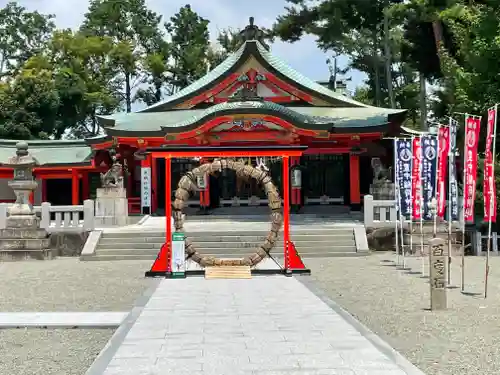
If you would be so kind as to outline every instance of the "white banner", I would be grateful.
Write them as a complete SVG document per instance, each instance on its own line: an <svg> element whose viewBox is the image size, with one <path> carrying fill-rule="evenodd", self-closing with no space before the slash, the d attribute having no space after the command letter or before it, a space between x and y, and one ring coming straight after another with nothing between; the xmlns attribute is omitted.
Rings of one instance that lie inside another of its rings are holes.
<svg viewBox="0 0 500 375"><path fill-rule="evenodd" d="M151 168L147 167L142 167L141 170L141 210L146 207L151 207Z"/></svg>

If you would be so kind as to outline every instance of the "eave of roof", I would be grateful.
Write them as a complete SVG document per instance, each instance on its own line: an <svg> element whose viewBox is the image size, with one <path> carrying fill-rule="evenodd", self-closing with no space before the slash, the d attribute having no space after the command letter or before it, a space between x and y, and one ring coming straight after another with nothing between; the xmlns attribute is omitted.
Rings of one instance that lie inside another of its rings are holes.
<svg viewBox="0 0 500 375"><path fill-rule="evenodd" d="M327 130L337 132L350 132L354 131L361 132L373 131L374 127L386 125L392 115L404 114L405 110L395 110L373 107L356 108L350 107L345 108L325 107L286 107L275 103L264 101L251 101L248 102L221 103L205 109L189 110L177 110L166 113L159 112L139 113L129 113L116 117L114 125L106 129L107 134L111 136L119 135L138 136L163 136L168 133L177 133L193 129L205 122L218 116L244 114L248 115L255 114L265 114L278 116L301 128L317 130Z"/></svg>
<svg viewBox="0 0 500 375"><path fill-rule="evenodd" d="M26 141L28 144L28 150L37 160L41 166L84 166L91 165L92 154L92 150L85 140L34 140L32 141ZM16 144L20 141L16 140L0 140L0 165L5 165L11 157L15 155L16 149Z"/></svg>

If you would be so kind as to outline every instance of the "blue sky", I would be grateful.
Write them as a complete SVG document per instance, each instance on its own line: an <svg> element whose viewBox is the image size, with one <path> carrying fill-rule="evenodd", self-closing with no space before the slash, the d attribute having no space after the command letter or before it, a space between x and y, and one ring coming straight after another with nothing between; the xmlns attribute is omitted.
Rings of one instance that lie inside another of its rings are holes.
<svg viewBox="0 0 500 375"><path fill-rule="evenodd" d="M217 31L228 27L241 28L247 25L249 16L254 16L256 26L270 27L278 15L282 14L287 3L285 0L190 0L146 0L149 7L167 19L187 3L191 4L192 8L203 17L211 21L209 26L212 39L216 37ZM303 74L315 80L328 80L329 72L326 63L327 55L316 46L315 37L307 36L300 41L293 44L277 42L272 45L272 53L284 60L291 66ZM88 0L17 0L19 4L31 10L37 10L43 13L55 14L57 26L61 28L75 28L80 24L88 7ZM349 90L353 90L356 86L360 86L365 78L362 73L353 71L348 74L353 78L348 84ZM346 58L340 58L340 65L343 66L346 62ZM0 0L0 5L5 6L8 0Z"/></svg>

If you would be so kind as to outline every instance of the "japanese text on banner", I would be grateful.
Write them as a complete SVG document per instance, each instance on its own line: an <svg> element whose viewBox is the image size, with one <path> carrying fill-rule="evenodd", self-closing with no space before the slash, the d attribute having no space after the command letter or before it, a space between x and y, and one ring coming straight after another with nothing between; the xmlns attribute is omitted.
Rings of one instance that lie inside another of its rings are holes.
<svg viewBox="0 0 500 375"><path fill-rule="evenodd" d="M458 210L458 189L456 173L455 157L456 147L457 121L450 118L449 126L450 136L450 142L449 169L450 167L449 176L450 180L449 185L449 197L451 205L451 220L455 221L459 219Z"/></svg>
<svg viewBox="0 0 500 375"><path fill-rule="evenodd" d="M474 222L474 203L476 190L477 168L477 161L478 157L477 153L480 124L480 118L466 117L465 134L465 142L464 165L464 222Z"/></svg>
<svg viewBox="0 0 500 375"><path fill-rule="evenodd" d="M399 195L401 215L407 218L411 218L412 208L411 210L412 202L412 159L413 159L412 152L412 143L410 139L398 139L396 142L396 151L397 173L397 180L399 191Z"/></svg>
<svg viewBox="0 0 500 375"><path fill-rule="evenodd" d="M448 127L440 126L438 134L439 150L438 160L437 181L437 216L443 219L445 211L446 191L445 186L448 161L449 145L449 133L450 131Z"/></svg>
<svg viewBox="0 0 500 375"><path fill-rule="evenodd" d="M485 153L483 186L484 204L484 220L487 221L496 222L496 193L495 178L493 172L493 160L492 147L494 140L494 129L496 122L496 108L492 108L488 110L488 116Z"/></svg>
<svg viewBox="0 0 500 375"><path fill-rule="evenodd" d="M422 156L422 186L423 206L424 210L423 215L423 220L432 220L432 213L429 206L431 202L435 197L436 193L436 179L437 157L437 141L436 136L430 135L425 135L421 137Z"/></svg>
<svg viewBox="0 0 500 375"><path fill-rule="evenodd" d="M421 164L422 155L421 154L421 141L419 137L413 139L413 153L412 180L412 196L413 218L416 220L420 220L422 213L421 211L422 195Z"/></svg>

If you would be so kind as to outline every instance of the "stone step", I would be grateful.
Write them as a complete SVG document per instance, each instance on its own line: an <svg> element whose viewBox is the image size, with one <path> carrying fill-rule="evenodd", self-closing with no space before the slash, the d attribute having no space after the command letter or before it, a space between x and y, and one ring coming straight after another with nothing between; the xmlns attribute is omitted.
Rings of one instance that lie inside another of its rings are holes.
<svg viewBox="0 0 500 375"><path fill-rule="evenodd" d="M234 231L197 231L185 232L186 236L193 238L202 237L224 237L228 236L233 237L235 236L240 237L263 237L267 235L269 229L264 230ZM111 232L102 232L101 239L142 238L165 238L165 232L161 231L151 231L143 230L145 231ZM326 235L330 236L345 235L353 235L353 229L349 228L326 228L328 229L320 228L322 229L300 230L302 231L291 230L291 236L293 237L303 235Z"/></svg>
<svg viewBox="0 0 500 375"><path fill-rule="evenodd" d="M236 254L242 256L246 256L255 252L257 247L251 248L197 248L197 250L200 254L217 256L219 257L228 254ZM109 255L132 254L142 255L146 254L151 255L157 255L161 248L152 249L124 248L111 248L109 249L98 249L96 253L98 255ZM297 249L300 254L322 253L343 252L356 252L355 246L334 246L336 247L329 246L319 247L301 248ZM283 252L283 246L277 246L271 250L271 254L279 254Z"/></svg>
<svg viewBox="0 0 500 375"><path fill-rule="evenodd" d="M249 247L260 244L265 240L265 236L259 237L225 236L223 237L210 237L190 238L193 243L201 247L230 247L234 245L237 247ZM126 238L108 239L110 238L101 239L98 246L104 248L114 247L118 244L125 246L134 245L134 247L147 248L161 246L165 241L165 237L157 237L155 238L144 238L138 239ZM355 240L353 235L345 236L309 236L293 236L292 241L297 245L303 245L325 243L333 243L341 245L353 244ZM283 243L283 239L279 238L277 241L278 244Z"/></svg>
<svg viewBox="0 0 500 375"><path fill-rule="evenodd" d="M135 260L139 261L144 260L154 261L157 255L101 255L97 254L92 256L83 256L80 260L87 261L104 261L131 260ZM314 258L347 257L358 257L365 256L369 255L369 252L329 252L327 253L321 252L319 253L313 253L305 255L301 255L303 259ZM238 259L242 258L241 254L225 254L223 258L233 258ZM273 255L274 258L279 261L282 261L283 256L277 256Z"/></svg>

